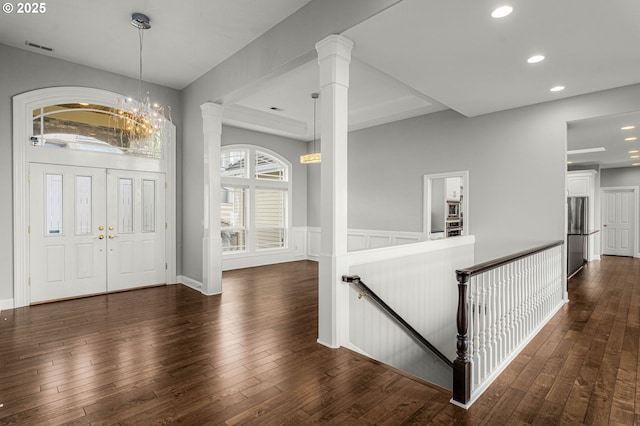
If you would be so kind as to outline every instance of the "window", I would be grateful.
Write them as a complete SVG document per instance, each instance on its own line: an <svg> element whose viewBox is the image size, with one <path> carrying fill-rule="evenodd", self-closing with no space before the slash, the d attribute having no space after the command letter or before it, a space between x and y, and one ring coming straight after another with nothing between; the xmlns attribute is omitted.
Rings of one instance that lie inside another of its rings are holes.
<svg viewBox="0 0 640 426"><path fill-rule="evenodd" d="M288 247L291 185L290 176L291 164L278 155L257 146L224 146L221 153L221 197L220 201L221 221L221 233L223 253L227 254L238 253L249 254L261 251L284 249Z"/></svg>
<svg viewBox="0 0 640 426"><path fill-rule="evenodd" d="M138 117L117 108L101 105L85 103L61 103L37 108L32 111L32 136L30 143L36 146L55 148L60 148L116 154L125 154L162 159L163 137L162 125L155 124L143 121Z"/></svg>

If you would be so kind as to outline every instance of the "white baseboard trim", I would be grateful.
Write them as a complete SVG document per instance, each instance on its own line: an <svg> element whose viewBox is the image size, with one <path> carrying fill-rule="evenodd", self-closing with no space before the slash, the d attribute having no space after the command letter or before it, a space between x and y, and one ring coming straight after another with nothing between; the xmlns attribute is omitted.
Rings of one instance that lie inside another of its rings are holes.
<svg viewBox="0 0 640 426"><path fill-rule="evenodd" d="M14 299L12 298L10 299L0 299L0 311L8 310L10 309L14 309Z"/></svg>
<svg viewBox="0 0 640 426"><path fill-rule="evenodd" d="M193 279L190 278L182 275L178 275L177 278L178 282L189 287L201 292L203 287L202 283Z"/></svg>
<svg viewBox="0 0 640 426"><path fill-rule="evenodd" d="M336 349L340 348L340 345L332 345L325 342L318 338L317 341L317 343L324 346L332 349Z"/></svg>

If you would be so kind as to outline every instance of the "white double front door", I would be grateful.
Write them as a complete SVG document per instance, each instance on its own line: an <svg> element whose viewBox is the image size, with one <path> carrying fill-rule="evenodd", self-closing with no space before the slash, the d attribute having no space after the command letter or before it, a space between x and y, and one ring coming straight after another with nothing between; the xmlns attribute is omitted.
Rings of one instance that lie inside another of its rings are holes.
<svg viewBox="0 0 640 426"><path fill-rule="evenodd" d="M165 174L97 168L30 163L30 290L32 303L121 290L166 283L165 257Z"/></svg>

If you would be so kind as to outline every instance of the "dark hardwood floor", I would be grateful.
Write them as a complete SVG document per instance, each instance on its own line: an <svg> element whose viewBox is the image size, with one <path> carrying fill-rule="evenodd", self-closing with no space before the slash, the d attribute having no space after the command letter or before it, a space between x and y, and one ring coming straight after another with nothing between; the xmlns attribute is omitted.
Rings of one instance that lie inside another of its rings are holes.
<svg viewBox="0 0 640 426"><path fill-rule="evenodd" d="M0 424L28 425L45 424L116 424L127 425L180 424L281 424L302 425L318 423L341 425L382 424L594 424L640 424L640 385L638 349L640 337L640 259L606 257L600 262L593 262L569 282L571 302L565 306L472 407L466 411L449 403L450 394L344 349L333 350L317 344L317 265L312 262L298 262L224 273L224 294L208 298L182 285L159 287L2 311L0 317Z"/></svg>

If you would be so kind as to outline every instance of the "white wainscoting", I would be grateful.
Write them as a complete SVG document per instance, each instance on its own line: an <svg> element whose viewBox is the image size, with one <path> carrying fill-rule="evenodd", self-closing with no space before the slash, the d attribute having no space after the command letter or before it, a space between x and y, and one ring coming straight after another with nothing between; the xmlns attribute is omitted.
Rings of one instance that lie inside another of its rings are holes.
<svg viewBox="0 0 640 426"><path fill-rule="evenodd" d="M349 252L379 248L415 243L425 241L424 233L418 232L387 231L377 230L348 229L348 239L347 243ZM314 260L318 259L320 251L320 228L316 227L309 227L307 234L307 255L309 259Z"/></svg>
<svg viewBox="0 0 640 426"><path fill-rule="evenodd" d="M421 334L453 362L456 355L456 320L458 292L455 270L473 265L475 239L472 235L454 238L354 252L347 255L349 266L349 275L358 275L364 283ZM343 333L349 337L346 346L365 355L402 370L448 389L452 389L452 369L418 344L392 319L367 297L358 298L360 293L356 287L349 284L348 320L348 330Z"/></svg>
<svg viewBox="0 0 640 426"><path fill-rule="evenodd" d="M243 254L224 254L222 260L222 271L239 269L294 261L303 260L307 259L307 251L306 253L308 231L306 227L293 227L291 231L290 248L283 250L267 250L254 253L249 255Z"/></svg>

